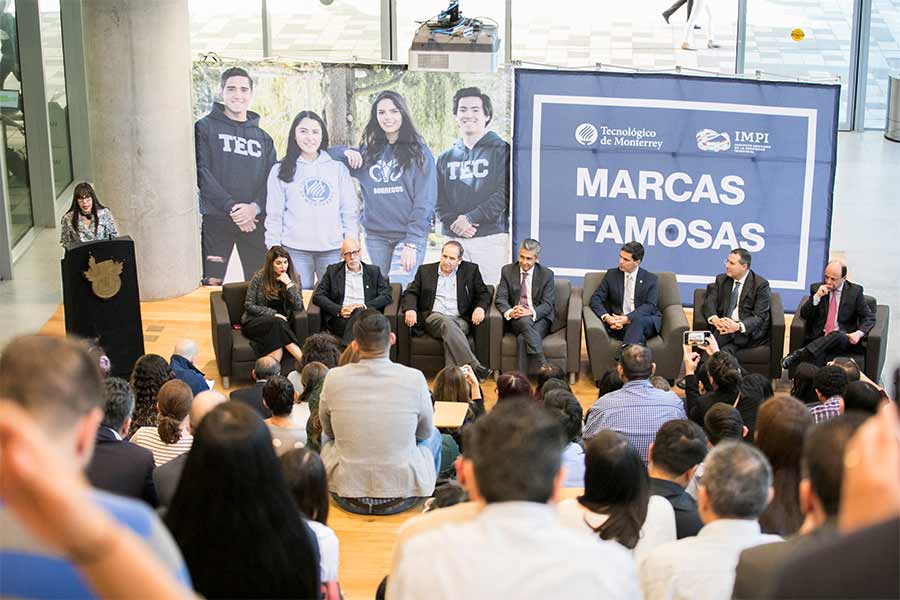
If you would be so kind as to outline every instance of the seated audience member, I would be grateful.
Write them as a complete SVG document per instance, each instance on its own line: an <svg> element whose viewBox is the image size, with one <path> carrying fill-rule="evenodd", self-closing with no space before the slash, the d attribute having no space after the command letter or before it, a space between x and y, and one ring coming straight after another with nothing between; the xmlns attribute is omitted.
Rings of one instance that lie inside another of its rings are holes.
<svg viewBox="0 0 900 600"><path fill-rule="evenodd" d="M98 427L103 419L101 373L84 344L60 337L25 336L11 339L0 356L0 397L4 398L0 412L0 467L2 474L0 489L0 563L3 573L0 579L0 598L45 597L90 598L104 590L90 587L76 570L80 568L92 573L116 556L115 564L121 565L120 546L110 518L132 534L123 536L129 546L133 534L167 569L185 584L189 583L183 561L166 528L144 503L98 490L88 489L80 475L76 476L65 467L82 469L90 460ZM53 472L63 471L61 480L35 482L44 473L43 463ZM80 503L87 505L85 513L72 520L71 511ZM41 447L18 444L26 439L41 440ZM51 494L51 503L38 502L39 494ZM49 507L60 508L42 516L36 513ZM53 368L47 369L47 359L52 356Z"/></svg>
<svg viewBox="0 0 900 600"><path fill-rule="evenodd" d="M757 415L759 407L763 402L774 396L774 391L771 380L767 376L756 373L748 373L743 376L738 388L739 392L735 405L740 412L743 424L748 428L748 439L752 439L754 434Z"/></svg>
<svg viewBox="0 0 900 600"><path fill-rule="evenodd" d="M434 379L432 396L434 401L451 402L463 402L469 405L463 426L467 425L483 415L485 411L484 402L477 376L469 369L464 370L459 367L446 367L438 372Z"/></svg>
<svg viewBox="0 0 900 600"><path fill-rule="evenodd" d="M585 488L585 451L582 445L581 438L583 409L574 394L565 390L559 389L548 392L545 397L543 406L560 422L566 437L567 444L563 451L563 465L566 470L566 477L561 487L574 488Z"/></svg>
<svg viewBox="0 0 900 600"><path fill-rule="evenodd" d="M545 396L551 391L560 390L572 393L571 387L566 381L557 379L550 379L541 386L536 389L536 399L538 406L543 405Z"/></svg>
<svg viewBox="0 0 900 600"><path fill-rule="evenodd" d="M162 356L154 354L145 354L136 361L130 379L130 383L135 393L135 406L128 435L129 438L141 427L155 427L157 423L157 395L163 384L175 378L174 372Z"/></svg>
<svg viewBox="0 0 900 600"><path fill-rule="evenodd" d="M159 414L157 427L141 427L131 438L132 443L145 447L153 453L155 465L158 467L190 449L193 440L188 423L193 394L187 384L179 380L172 380L161 386L157 399Z"/></svg>
<svg viewBox="0 0 900 600"><path fill-rule="evenodd" d="M617 368L611 368L605 372L597 383L598 389L598 399L610 393L618 390L622 388L624 384L619 375Z"/></svg>
<svg viewBox="0 0 900 600"><path fill-rule="evenodd" d="M87 477L93 487L120 495L143 500L153 507L157 506L158 501L153 479L154 462L152 453L148 450L130 442L124 437L128 430L134 405L134 393L127 381L119 378L112 377L104 380L103 389L104 416L97 433L93 456L85 471Z"/></svg>
<svg viewBox="0 0 900 600"><path fill-rule="evenodd" d="M848 383L852 383L861 379L861 372L855 360L850 357L837 357L828 363L830 365L835 365L841 367L844 371L847 377Z"/></svg>
<svg viewBox="0 0 900 600"><path fill-rule="evenodd" d="M697 535L657 547L640 566L640 576L645 600L676 599L709 600L725 600L731 597L735 576L735 568L740 552L749 547L781 540L778 536L762 534L757 520L765 508L771 493L772 473L767 460L759 450L742 442L723 442L712 449L704 461L705 471L698 493L698 510L704 525Z"/></svg>
<svg viewBox="0 0 900 600"><path fill-rule="evenodd" d="M819 404L815 391L814 378L819 369L814 364L807 362L803 362L798 364L794 371L790 395L796 398L808 406L815 406Z"/></svg>
<svg viewBox="0 0 900 600"><path fill-rule="evenodd" d="M90 338L84 340L90 354L100 368L101 375L105 378L110 376L112 365L106 351L100 344L98 338Z"/></svg>
<svg viewBox="0 0 900 600"><path fill-rule="evenodd" d="M358 349L351 344L346 347L341 354L338 362L338 366L344 366L350 364L357 363L359 360L359 353Z"/></svg>
<svg viewBox="0 0 900 600"><path fill-rule="evenodd" d="M170 360L170 366L176 378L188 384L191 388L193 394L195 395L203 391L210 389L206 381L204 373L197 369L194 364L199 354L198 345L193 341L188 339L184 339L177 342Z"/></svg>
<svg viewBox="0 0 900 600"><path fill-rule="evenodd" d="M844 450L849 440L865 419L866 415L849 413L808 429L803 445L802 474L799 489L801 508L805 516L804 526L801 533L783 542L762 545L743 551L738 562L733 597L737 600L763 598L771 598L773 578L779 568L793 556L816 547L838 535L837 520L840 502L844 455Z"/></svg>
<svg viewBox="0 0 900 600"><path fill-rule="evenodd" d="M667 380L663 377L658 375L653 375L649 380L652 386L663 391L671 391L671 386Z"/></svg>
<svg viewBox="0 0 900 600"><path fill-rule="evenodd" d="M318 453L321 448L321 423L319 419L319 406L321 392L325 377L329 370L323 363L313 362L306 365L301 374L303 389L298 401L306 405L309 412L309 417L306 423L307 447Z"/></svg>
<svg viewBox="0 0 900 600"><path fill-rule="evenodd" d="M641 459L646 463L648 448L661 425L669 420L686 418L682 401L671 391L667 392L654 388L648 381L655 369L650 348L633 344L624 348L617 368L620 379L625 383L621 389L599 398L589 411L583 434L586 441L607 428L623 435L641 455Z"/></svg>
<svg viewBox="0 0 900 600"><path fill-rule="evenodd" d="M302 346L303 358L298 368L301 373L304 366L312 362L320 362L330 369L337 367L341 354L341 340L332 334L326 333L316 333L306 338Z"/></svg>
<svg viewBox="0 0 900 600"><path fill-rule="evenodd" d="M256 360L254 368L250 373L255 383L252 387L232 391L229 396L229 400L241 402L253 409L264 419L271 417L271 411L265 406L262 396L262 390L269 378L276 376L280 374L280 363L273 358L268 356L263 356Z"/></svg>
<svg viewBox="0 0 900 600"><path fill-rule="evenodd" d="M813 420L808 411L799 401L787 395L780 394L762 404L759 411L754 443L767 458L772 468L774 481L773 485L774 495L765 511L760 518L760 524L764 532L785 536L794 534L798 531L803 521L799 495L800 467L804 438L809 428L813 426Z"/></svg>
<svg viewBox="0 0 900 600"><path fill-rule="evenodd" d="M547 381L554 379L566 382L566 374L564 368L549 362L543 365L538 371L536 381L536 389L540 390Z"/></svg>
<svg viewBox="0 0 900 600"><path fill-rule="evenodd" d="M659 429L649 450L648 472L650 477L650 494L667 499L674 510L677 539L696 535L702 526L695 499L686 493L685 488L707 453L707 440L702 429L694 423L686 419L668 421Z"/></svg>
<svg viewBox="0 0 900 600"><path fill-rule="evenodd" d="M896 477L900 469L900 425L896 403L884 403L877 416L867 419L846 445L840 503L839 526L843 535L823 542L817 547L788 559L776 577L773 598L900 598L900 578L896 569L900 561L900 478Z"/></svg>
<svg viewBox="0 0 900 600"><path fill-rule="evenodd" d="M846 373L841 367L834 365L826 365L818 370L814 379L815 391L819 404L808 409L817 423L822 422L840 415L844 411L843 400L843 394L848 384Z"/></svg>
<svg viewBox="0 0 900 600"><path fill-rule="evenodd" d="M517 371L507 371L498 376L497 381L497 402L515 399L534 400L534 392L526 375Z"/></svg>
<svg viewBox="0 0 900 600"><path fill-rule="evenodd" d="M734 407L721 403L715 403L707 412L704 418L704 431L707 436L710 449L723 440L742 441L748 437L748 428L744 425L739 411ZM704 469L702 462L697 468L685 489L688 494L696 500L700 480Z"/></svg>
<svg viewBox="0 0 900 600"><path fill-rule="evenodd" d="M387 352L396 339L385 316L373 309L367 309L354 326L354 342L360 353L359 363L330 370L323 385L319 407L323 438L321 454L328 474L329 488L338 504L348 510L373 514L391 514L412 507L419 497L431 496L440 467L441 435L434 425L430 391L422 372L390 361Z"/></svg>
<svg viewBox="0 0 900 600"><path fill-rule="evenodd" d="M880 391L872 385L863 381L855 381L848 384L844 393L844 408L845 412L858 411L871 415L876 414L880 405L884 400Z"/></svg>
<svg viewBox="0 0 900 600"><path fill-rule="evenodd" d="M295 503L301 514L315 534L318 542L320 561L320 574L322 582L337 581L339 565L339 541L336 534L327 524L329 509L329 499L327 479L324 466L318 454L306 448L291 449L281 456L281 462L288 488Z"/></svg>
<svg viewBox="0 0 900 600"><path fill-rule="evenodd" d="M684 346L684 363L685 375L684 380L686 413L691 420L702 426L705 413L713 405L719 401L733 406L738 397L742 375L738 361L733 354L718 350L714 338L710 338L710 344L703 349L710 356L706 363L709 386L704 394L700 393L696 372L700 359L700 355L692 350L692 346Z"/></svg>
<svg viewBox="0 0 900 600"><path fill-rule="evenodd" d="M184 465L190 453L188 451L171 460L153 471L153 479L158 496L160 506L167 507L171 502L180 481ZM196 395L191 404L189 425L193 436L204 416L217 406L227 401L223 394L209 390Z"/></svg>
<svg viewBox="0 0 900 600"><path fill-rule="evenodd" d="M529 402L503 402L466 430L466 454L462 459L462 481L474 503L486 505L475 516L457 524L444 524L419 533L396 548L394 568L388 580L388 598L478 599L514 598L518 600L545 599L562 593L571 598L633 599L639 596L634 564L627 551L616 543L599 540L560 525L556 508L547 504L558 492L562 481L561 462L564 437L558 424L546 411ZM464 504L430 513L436 516L468 505ZM565 549L562 553L548 549Z"/></svg>
<svg viewBox="0 0 900 600"><path fill-rule="evenodd" d="M280 456L289 450L305 447L307 440L306 425L309 419L308 404L295 404L293 387L286 377L277 376L269 379L263 389L263 400L273 416L265 420L269 428L276 454Z"/></svg>
<svg viewBox="0 0 900 600"><path fill-rule="evenodd" d="M268 428L251 409L240 403L227 402L216 407L205 416L197 428L195 444L186 461L181 481L164 519L183 554L196 592L207 598L285 597L306 598L318 597L320 586L319 567L314 534L304 522L290 495L281 466L274 452Z"/></svg>
<svg viewBox="0 0 900 600"><path fill-rule="evenodd" d="M632 550L638 564L658 545L676 540L676 525L673 507L664 497L650 495L647 471L638 454L623 436L611 431L603 431L588 442L586 450L586 463L583 494L576 499L562 500L558 506L561 521L564 525L577 529L587 529L598 535L601 539L615 541Z"/></svg>

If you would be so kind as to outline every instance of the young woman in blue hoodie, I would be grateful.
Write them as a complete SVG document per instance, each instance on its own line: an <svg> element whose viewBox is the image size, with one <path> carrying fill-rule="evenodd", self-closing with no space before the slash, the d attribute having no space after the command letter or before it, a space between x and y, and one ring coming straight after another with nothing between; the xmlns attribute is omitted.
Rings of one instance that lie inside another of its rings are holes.
<svg viewBox="0 0 900 600"><path fill-rule="evenodd" d="M364 202L362 224L366 234L365 244L371 261L390 277L391 282L406 286L423 260L436 203L437 187L434 157L416 128L405 99L396 92L388 90L379 93L372 104L369 121L364 129L360 151L334 148L334 157L346 160L361 187Z"/></svg>
<svg viewBox="0 0 900 600"><path fill-rule="evenodd" d="M322 150L328 148L329 140L327 128L322 118L313 111L302 111L294 119L289 130L287 149L284 159L272 167L268 177L265 226L267 247L282 246L288 251L300 277L303 289L313 289L316 278L322 278L328 265L339 262L341 242L347 238L358 239L359 200L347 167Z"/></svg>

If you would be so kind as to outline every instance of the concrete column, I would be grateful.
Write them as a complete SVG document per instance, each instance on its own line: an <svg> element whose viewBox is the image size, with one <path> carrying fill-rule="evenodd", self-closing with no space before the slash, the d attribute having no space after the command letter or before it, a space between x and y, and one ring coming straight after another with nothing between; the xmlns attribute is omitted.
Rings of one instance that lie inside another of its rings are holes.
<svg viewBox="0 0 900 600"><path fill-rule="evenodd" d="M141 296L143 300L165 299L185 294L199 286L201 271L198 206L191 106L191 60L188 0L83 0L84 44L94 180L101 201L110 207L122 232L135 240ZM77 140L73 140L73 153L79 151Z"/></svg>

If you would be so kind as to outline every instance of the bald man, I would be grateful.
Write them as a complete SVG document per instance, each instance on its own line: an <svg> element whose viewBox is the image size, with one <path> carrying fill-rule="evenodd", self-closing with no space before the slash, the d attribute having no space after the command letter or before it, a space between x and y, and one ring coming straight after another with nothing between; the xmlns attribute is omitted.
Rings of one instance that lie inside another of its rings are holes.
<svg viewBox="0 0 900 600"><path fill-rule="evenodd" d="M330 332L343 339L345 344L349 344L353 339L353 325L361 312L367 308L373 308L383 312L385 307L391 303L391 291L388 278L382 274L378 266L366 264L361 261L360 246L357 240L345 239L341 246L342 261L329 266L315 289L312 302L321 309L322 330Z"/></svg>
<svg viewBox="0 0 900 600"><path fill-rule="evenodd" d="M209 390L209 386L206 381L204 373L197 369L194 364L199 354L198 346L193 340L187 339L182 339L176 343L170 362L171 368L175 374L176 378L188 384L191 388L193 394L196 395L201 392Z"/></svg>
<svg viewBox="0 0 900 600"><path fill-rule="evenodd" d="M184 466L190 452L185 452L174 459L155 469L153 473L153 478L160 506L164 507L169 505L177 489ZM227 401L224 395L215 391L207 390L196 395L192 401L190 415L189 426L192 436L204 417L216 406Z"/></svg>
<svg viewBox="0 0 900 600"><path fill-rule="evenodd" d="M847 280L847 265L835 259L827 264L822 282L814 283L810 288L810 298L800 309L800 315L805 321L805 337L803 347L791 353L782 360L782 367L788 369L799 362L808 361L821 367L834 357L846 355L858 347L859 343L875 325L875 315L866 302L863 287Z"/></svg>

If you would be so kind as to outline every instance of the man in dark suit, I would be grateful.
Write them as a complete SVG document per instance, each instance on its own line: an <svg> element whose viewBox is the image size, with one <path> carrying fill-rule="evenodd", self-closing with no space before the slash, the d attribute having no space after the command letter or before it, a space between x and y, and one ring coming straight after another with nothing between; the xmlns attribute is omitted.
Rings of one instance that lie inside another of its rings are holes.
<svg viewBox="0 0 900 600"><path fill-rule="evenodd" d="M738 350L757 346L766 343L769 334L771 293L768 281L751 270L752 255L743 248L736 248L729 253L725 262L725 273L717 275L715 282L708 286L705 301L702 307L703 316L710 325L720 350L735 354Z"/></svg>
<svg viewBox="0 0 900 600"><path fill-rule="evenodd" d="M862 286L846 280L847 266L839 261L830 261L826 267L823 282L815 283L810 287L810 299L800 308L800 315L805 321L805 333L804 346L785 357L782 362L783 368L790 369L794 364L805 361L811 362L821 367L834 357L846 355L862 340L875 325L875 315L866 302Z"/></svg>
<svg viewBox="0 0 900 600"><path fill-rule="evenodd" d="M632 241L627 243L620 249L618 268L607 271L605 277L590 299L590 307L606 326L609 335L628 344L644 344L648 338L658 333L661 327L662 317L658 309L658 277L640 267L644 254L644 247L638 242Z"/></svg>
<svg viewBox="0 0 900 600"><path fill-rule="evenodd" d="M697 424L685 419L675 419L667 422L660 427L648 449L648 472L650 476L650 494L662 496L668 500L672 506L675 514L676 534L678 539L694 536L699 532L703 525L700 518L696 501L684 490L708 452L707 438L703 430Z"/></svg>
<svg viewBox="0 0 900 600"><path fill-rule="evenodd" d="M321 309L323 330L329 331L342 338L345 344L349 344L353 339L353 324L365 308L372 308L382 311L391 303L391 291L388 278L382 274L379 267L362 263L360 255L360 244L354 239L345 239L341 246L342 261L328 266L324 275L319 281L312 298L312 302Z"/></svg>
<svg viewBox="0 0 900 600"><path fill-rule="evenodd" d="M519 369L524 373L528 372L528 359L535 359L538 369L547 362L543 352L542 340L549 333L555 314L555 287L553 270L538 264L541 245L536 239L526 238L520 245L517 262L504 266L501 271L501 278L497 291L495 303L505 320L504 329L512 332L523 339L526 356L518 355Z"/></svg>
<svg viewBox="0 0 900 600"><path fill-rule="evenodd" d="M272 416L271 411L265 406L262 396L262 389L269 378L280 374L280 363L269 356L262 356L255 363L254 368L251 374L255 382L254 386L233 391L229 396L229 400L241 402L252 408L264 419Z"/></svg>
<svg viewBox="0 0 900 600"><path fill-rule="evenodd" d="M490 292L484 283L478 265L463 260L463 247L459 242L452 240L443 244L440 262L420 265L413 280L404 292L403 301L405 324L409 327L420 326L428 334L443 341L445 354L445 365L450 366L470 365L476 376L481 380L488 378L492 371L481 364L471 349L468 340L469 323L477 327L484 319L491 300Z"/></svg>
<svg viewBox="0 0 900 600"><path fill-rule="evenodd" d="M86 468L86 475L93 486L116 494L143 500L153 507L157 506L158 500L152 476L154 468L153 455L149 450L128 441L125 437L131 423L131 418L135 403L134 393L127 381L117 378L108 378L104 383L104 416L101 424L97 431L94 453L90 462Z"/></svg>

